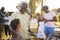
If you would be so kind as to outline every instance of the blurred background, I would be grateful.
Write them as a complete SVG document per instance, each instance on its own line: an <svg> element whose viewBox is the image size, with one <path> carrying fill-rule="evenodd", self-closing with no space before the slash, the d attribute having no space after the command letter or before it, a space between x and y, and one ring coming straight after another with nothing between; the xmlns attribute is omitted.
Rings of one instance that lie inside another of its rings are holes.
<svg viewBox="0 0 60 40"><path fill-rule="evenodd" d="M39 14L43 15L42 9L41 11L42 6L46 5L50 8L48 9L51 10L55 12L56 13L56 17L57 21L55 23L57 26L54 27L60 27L60 0L0 0L0 8L3 7L5 7L5 12L9 12L10 15L14 12L18 11L18 7L21 3L22 2L26 2L28 5L28 10L34 18L35 15L36 17L36 13L41 13ZM37 23L31 28L36 28L38 27L35 27ZM1 36L4 36L4 32L2 33L3 35ZM4 30L4 29L3 28L3 30ZM34 29L34 30L35 30L36 29Z"/></svg>
<svg viewBox="0 0 60 40"><path fill-rule="evenodd" d="M42 6L46 5L49 6L49 10L51 10L55 12L56 12L56 14L59 14L60 10L60 8L59 10L60 6L59 3L60 5L60 0L0 0L0 8L3 7L5 7L5 11L10 13L10 15L14 12L18 11L18 7L16 6L19 6L21 2L26 2L28 5L28 10L31 14L33 17L34 17L36 13L41 13L39 14L43 15L42 9L41 11ZM58 19L58 15L57 15L57 19L59 22L60 19ZM59 18L60 18L60 17L59 16Z"/></svg>

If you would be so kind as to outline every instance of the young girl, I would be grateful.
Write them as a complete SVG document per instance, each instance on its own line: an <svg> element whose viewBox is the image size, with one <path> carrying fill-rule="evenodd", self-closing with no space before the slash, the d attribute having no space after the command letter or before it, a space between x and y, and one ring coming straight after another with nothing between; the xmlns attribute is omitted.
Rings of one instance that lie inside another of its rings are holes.
<svg viewBox="0 0 60 40"><path fill-rule="evenodd" d="M38 20L39 18L38 23L38 31L37 38L40 40L44 40L45 36L44 29L44 19L41 15L40 17L39 15Z"/></svg>
<svg viewBox="0 0 60 40"><path fill-rule="evenodd" d="M10 25L11 27L12 36L11 40L22 40L22 38L19 32L20 32L20 28L21 26L19 20L20 19L16 19L12 20Z"/></svg>

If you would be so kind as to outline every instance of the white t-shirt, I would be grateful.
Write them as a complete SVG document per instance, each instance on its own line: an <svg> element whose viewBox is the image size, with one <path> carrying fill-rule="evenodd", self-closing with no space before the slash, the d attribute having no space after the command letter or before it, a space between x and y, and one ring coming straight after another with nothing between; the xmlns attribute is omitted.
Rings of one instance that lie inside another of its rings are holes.
<svg viewBox="0 0 60 40"><path fill-rule="evenodd" d="M39 26L38 31L43 32L44 32L44 20L43 22L39 22Z"/></svg>
<svg viewBox="0 0 60 40"><path fill-rule="evenodd" d="M4 25L9 25L10 16L6 17L4 17L5 23L4 21Z"/></svg>
<svg viewBox="0 0 60 40"><path fill-rule="evenodd" d="M53 20L53 17L55 17L55 13L54 12L50 12L48 13L44 13L44 16L45 20ZM49 27L53 27L54 26L54 22L46 22L46 24L45 25Z"/></svg>
<svg viewBox="0 0 60 40"><path fill-rule="evenodd" d="M43 22L39 22L38 32L37 37L38 38L45 38L44 27L44 20Z"/></svg>

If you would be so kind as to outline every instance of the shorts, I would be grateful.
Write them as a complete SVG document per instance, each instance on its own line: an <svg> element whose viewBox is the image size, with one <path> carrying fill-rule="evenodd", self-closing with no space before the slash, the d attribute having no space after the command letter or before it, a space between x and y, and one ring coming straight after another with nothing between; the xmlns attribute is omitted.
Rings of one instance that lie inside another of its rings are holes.
<svg viewBox="0 0 60 40"><path fill-rule="evenodd" d="M45 34L49 35L50 34L53 32L54 32L54 27L49 27L45 26L45 31L44 29Z"/></svg>

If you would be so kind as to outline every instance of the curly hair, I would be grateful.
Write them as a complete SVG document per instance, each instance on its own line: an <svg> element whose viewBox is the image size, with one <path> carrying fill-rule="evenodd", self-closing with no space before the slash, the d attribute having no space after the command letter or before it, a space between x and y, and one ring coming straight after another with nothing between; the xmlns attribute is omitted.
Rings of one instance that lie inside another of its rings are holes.
<svg viewBox="0 0 60 40"><path fill-rule="evenodd" d="M18 24L20 23L19 19L15 19L11 21L10 25L13 30L15 30L16 29Z"/></svg>
<svg viewBox="0 0 60 40"><path fill-rule="evenodd" d="M42 10L48 10L50 8L48 6L44 6L43 5Z"/></svg>

